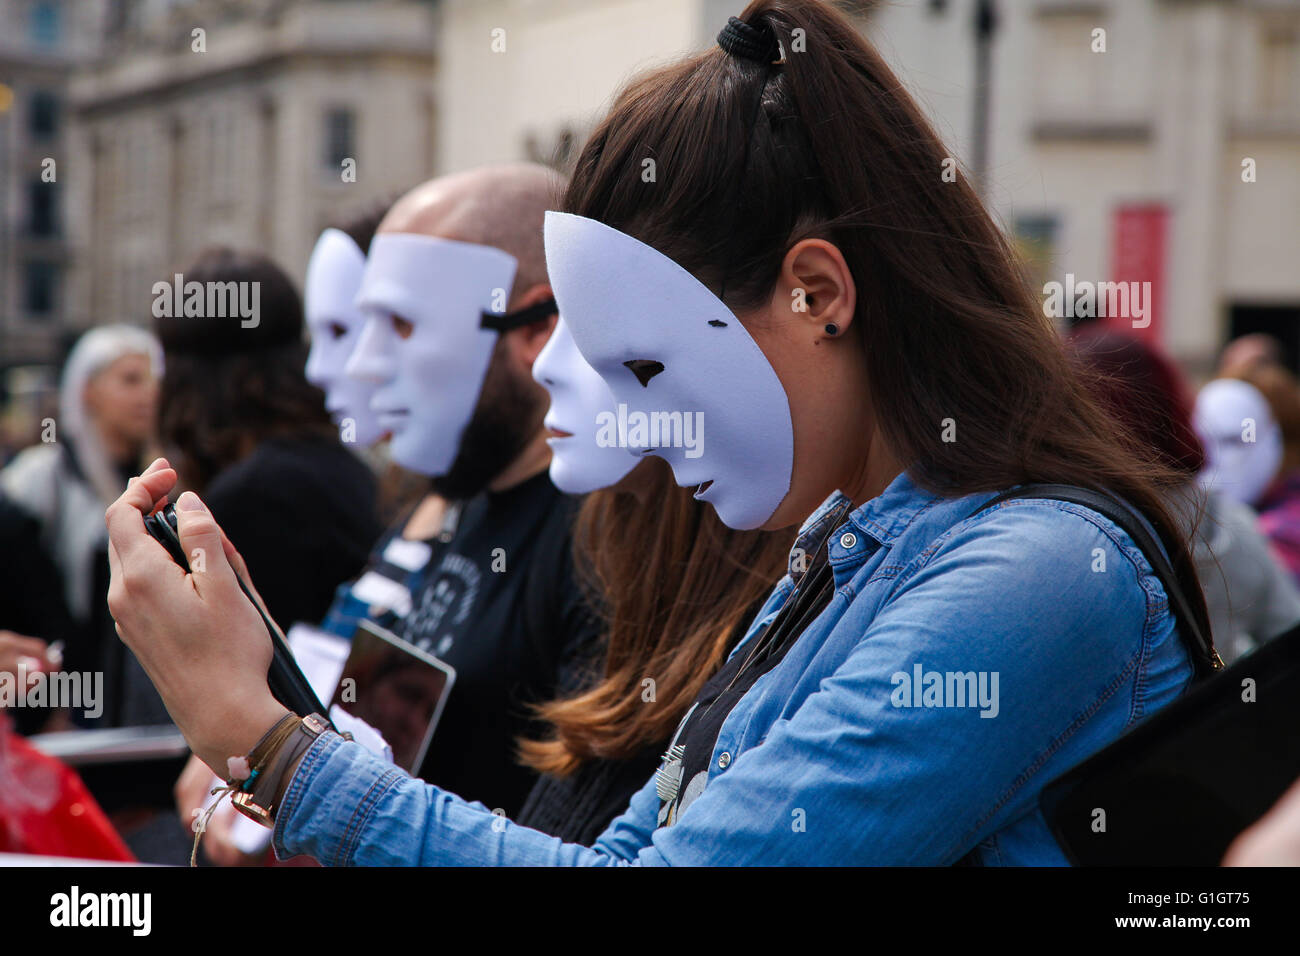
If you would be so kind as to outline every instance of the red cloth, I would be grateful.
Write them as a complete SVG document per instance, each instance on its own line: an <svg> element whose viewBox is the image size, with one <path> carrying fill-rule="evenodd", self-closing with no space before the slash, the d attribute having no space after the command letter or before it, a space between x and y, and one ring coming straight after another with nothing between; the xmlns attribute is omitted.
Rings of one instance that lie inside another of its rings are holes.
<svg viewBox="0 0 1300 956"><path fill-rule="evenodd" d="M11 731L9 721L0 714L0 852L131 862L136 860L75 772L56 759L42 753Z"/></svg>

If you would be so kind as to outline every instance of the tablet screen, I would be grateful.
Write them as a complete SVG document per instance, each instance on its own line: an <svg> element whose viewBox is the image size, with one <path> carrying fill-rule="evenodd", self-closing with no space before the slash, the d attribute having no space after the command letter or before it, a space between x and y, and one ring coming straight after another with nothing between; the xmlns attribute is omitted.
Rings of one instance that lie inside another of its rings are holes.
<svg viewBox="0 0 1300 956"><path fill-rule="evenodd" d="M392 749L395 764L413 775L417 773L435 730L455 678L455 670L448 665L368 621L362 621L354 633L350 652L331 702L374 727Z"/></svg>

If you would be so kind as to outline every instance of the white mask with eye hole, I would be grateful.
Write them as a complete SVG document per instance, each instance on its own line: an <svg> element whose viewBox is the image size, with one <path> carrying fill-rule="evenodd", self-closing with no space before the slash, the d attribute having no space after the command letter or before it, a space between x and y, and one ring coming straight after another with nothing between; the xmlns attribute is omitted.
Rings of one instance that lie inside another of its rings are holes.
<svg viewBox="0 0 1300 956"><path fill-rule="evenodd" d="M369 446L383 437L383 431L370 407L373 385L347 377L343 371L359 338L364 319L354 304L365 263L365 255L349 235L330 227L320 235L309 260L304 285L304 313L312 341L305 372L307 380L324 391L326 407L346 443Z"/></svg>
<svg viewBox="0 0 1300 956"><path fill-rule="evenodd" d="M415 234L381 233L373 239L356 302L366 318L359 341L347 368L348 374L375 385L371 405L381 426L391 431L390 455L397 464L430 477L445 475L455 459L463 433L476 407L498 334L483 325L484 313L500 315L509 299L517 264L516 258L494 247ZM395 315L411 324L410 335L402 338L393 322Z"/></svg>
<svg viewBox="0 0 1300 956"><path fill-rule="evenodd" d="M581 354L607 383L617 403L615 429L618 440L642 454L655 454L670 463L677 485L697 488L695 498L712 503L722 523L736 529L755 529L768 521L789 492L793 463L793 429L787 395L765 355L734 314L689 272L653 248L600 222L550 210L545 216L545 243L548 273L558 307Z"/></svg>
<svg viewBox="0 0 1300 956"><path fill-rule="evenodd" d="M548 435L547 441L552 450L550 477L559 489L570 494L583 494L614 485L639 463L630 450L611 443L598 441L599 425L617 412L614 398L605 382L583 358L561 315L548 341L533 364L533 377L550 395L550 406L543 423L548 431L562 433Z"/></svg>

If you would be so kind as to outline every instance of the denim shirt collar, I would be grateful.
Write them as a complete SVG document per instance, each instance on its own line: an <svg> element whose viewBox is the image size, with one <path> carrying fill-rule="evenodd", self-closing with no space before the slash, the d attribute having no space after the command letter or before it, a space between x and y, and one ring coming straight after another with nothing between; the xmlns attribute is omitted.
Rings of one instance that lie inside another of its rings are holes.
<svg viewBox="0 0 1300 956"><path fill-rule="evenodd" d="M919 512L936 500L937 496L918 487L907 472L903 471L878 495L851 512L837 527L830 527L834 517L849 500L841 491L834 491L803 523L790 553L787 569L792 581L797 584L809 559L828 532L835 532L852 525L881 546L888 545L904 532ZM844 544L853 538L842 536L838 541L831 539L830 556L833 565L838 565L853 552L863 550L854 544Z"/></svg>

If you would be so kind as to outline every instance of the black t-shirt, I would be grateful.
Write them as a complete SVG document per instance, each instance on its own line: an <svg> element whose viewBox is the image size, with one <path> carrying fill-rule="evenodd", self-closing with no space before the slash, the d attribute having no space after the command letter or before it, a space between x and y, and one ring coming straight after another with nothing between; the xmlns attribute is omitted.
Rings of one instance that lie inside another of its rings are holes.
<svg viewBox="0 0 1300 956"><path fill-rule="evenodd" d="M375 512L376 481L368 466L332 437L310 437L295 439L270 439L261 443L249 456L221 472L210 484L202 498L246 562L252 580L276 623L286 630L295 622L319 622L330 608L337 585L354 577L363 568L371 547L382 531Z"/></svg>
<svg viewBox="0 0 1300 956"><path fill-rule="evenodd" d="M631 758L615 760L589 759L570 775L562 777L541 775L530 792L522 808L514 819L520 824L558 837L565 842L591 846L613 820L626 811L632 797L644 786L659 764L663 746L645 749Z"/></svg>
<svg viewBox="0 0 1300 956"><path fill-rule="evenodd" d="M419 776L462 797L514 816L537 776L516 760L518 738L541 732L527 705L553 699L558 689L580 683L574 672L583 669L600 634L599 621L580 589L573 570L570 528L577 502L558 491L544 472L502 493L486 492L465 503L455 530L448 541L429 539L431 553L421 587L413 595L411 610L397 626L399 636L445 661L456 669L456 679Z"/></svg>

